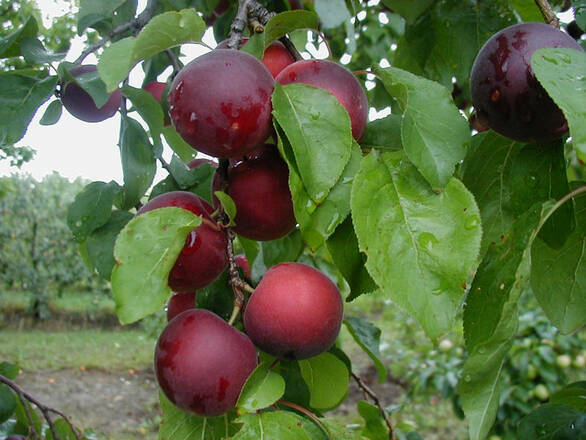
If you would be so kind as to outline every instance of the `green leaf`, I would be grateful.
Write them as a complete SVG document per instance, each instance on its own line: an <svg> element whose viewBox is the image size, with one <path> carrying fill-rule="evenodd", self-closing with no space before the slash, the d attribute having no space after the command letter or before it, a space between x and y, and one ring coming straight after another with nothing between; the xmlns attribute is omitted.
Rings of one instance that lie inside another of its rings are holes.
<svg viewBox="0 0 586 440"><path fill-rule="evenodd" d="M586 95L584 87L584 73L586 69L586 54L582 51L566 48L546 48L535 51L531 59L531 65L537 78L553 100L562 110L567 120L572 138L572 144L578 156L582 161L586 161Z"/></svg>
<svg viewBox="0 0 586 440"><path fill-rule="evenodd" d="M77 29L78 35L82 35L84 30L96 23L110 17L116 9L122 5L126 0L104 0L100 1L90 0L80 0L79 11L77 15Z"/></svg>
<svg viewBox="0 0 586 440"><path fill-rule="evenodd" d="M366 268L383 293L416 318L431 339L435 339L450 329L463 298L469 273L476 267L481 235L480 215L472 196L460 181L452 178L441 193L436 194L413 165L408 162L401 153L380 153L375 150L363 159L360 171L354 180L351 203L354 227L361 251L367 255Z"/></svg>
<svg viewBox="0 0 586 440"><path fill-rule="evenodd" d="M329 433L329 438L324 436L324 440L334 439L337 440L367 440L372 437L361 436L358 432L351 431L340 423L335 420L331 418L321 418L320 420L325 427ZM384 440L388 440L388 433ZM311 440L318 440L316 438Z"/></svg>
<svg viewBox="0 0 586 440"><path fill-rule="evenodd" d="M47 51L40 40L33 38L24 38L20 40L20 46L22 55L29 64L38 64L49 63L62 60L66 55L66 53L52 53Z"/></svg>
<svg viewBox="0 0 586 440"><path fill-rule="evenodd" d="M173 151L183 162L187 163L196 157L197 151L193 149L190 145L186 143L176 131L172 125L164 127L162 132L167 142Z"/></svg>
<svg viewBox="0 0 586 440"><path fill-rule="evenodd" d="M16 400L14 394L10 388L6 385L0 384L0 424L3 423L10 418L13 414L16 408Z"/></svg>
<svg viewBox="0 0 586 440"><path fill-rule="evenodd" d="M398 100L403 110L403 115L401 123L401 136L402 144L407 156L433 188L442 188L447 185L455 169L455 165L464 158L466 151L466 145L470 140L470 131L466 121L452 101L450 93L446 88L437 83L402 70L391 67L384 69L374 67L374 71L382 82L389 93Z"/></svg>
<svg viewBox="0 0 586 440"><path fill-rule="evenodd" d="M201 224L201 218L184 209L171 207L149 211L136 217L127 224L118 236L114 249L114 257L116 261L111 280L113 293L116 304L116 312L122 324L132 323L163 308L171 293L167 283L169 273L185 243L188 233Z"/></svg>
<svg viewBox="0 0 586 440"><path fill-rule="evenodd" d="M495 0L488 2L481 2L470 0L446 0L440 2L436 2L415 20L406 26L404 34L399 39L394 56L393 67L404 69L438 82L451 89L453 85L452 80L455 76L458 85L467 98L469 94L469 74L476 56L484 42L498 31L518 22L507 0ZM415 2L395 2L410 4Z"/></svg>
<svg viewBox="0 0 586 440"><path fill-rule="evenodd" d="M335 28L341 25L351 18L349 11L344 0L315 0L314 7L321 21L324 28L327 29Z"/></svg>
<svg viewBox="0 0 586 440"><path fill-rule="evenodd" d="M162 150L162 146L160 137L163 129L164 118L161 106L150 93L145 90L124 85L121 89L122 93L130 100L142 118L147 124L150 130L150 134L156 146Z"/></svg>
<svg viewBox="0 0 586 440"><path fill-rule="evenodd" d="M229 221L229 226L234 226L235 224L234 219L236 215L237 211L236 205L233 200L229 195L222 191L214 191L214 194L220 202L224 210L228 217Z"/></svg>
<svg viewBox="0 0 586 440"><path fill-rule="evenodd" d="M541 207L538 203L533 208L518 218L512 231L504 240L491 244L488 251L477 272L467 298L464 313L464 334L469 355L465 363L458 389L464 411L469 422L470 440L481 440L485 438L494 422L500 402L501 379L500 375L505 357L510 349L518 327L518 298L527 287L531 262L529 253L532 240L540 218Z"/></svg>
<svg viewBox="0 0 586 440"><path fill-rule="evenodd" d="M578 381L570 384L550 396L549 402L569 405L583 412L586 412L586 381Z"/></svg>
<svg viewBox="0 0 586 440"><path fill-rule="evenodd" d="M52 95L58 80L57 76L46 76L45 72L28 71L24 72L12 71L0 73L0 121L0 145L10 145L15 143L23 137L29 124L36 112L39 106L49 99Z"/></svg>
<svg viewBox="0 0 586 440"><path fill-rule="evenodd" d="M386 117L369 122L366 127L365 132L360 143L363 148L374 148L382 150L397 151L402 149L401 128L402 120L402 116L397 114L391 114Z"/></svg>
<svg viewBox="0 0 586 440"><path fill-rule="evenodd" d="M389 436L388 428L385 423L378 408L365 401L359 401L357 405L358 412L364 420L364 426L361 431L361 434L371 440L387 440Z"/></svg>
<svg viewBox="0 0 586 440"><path fill-rule="evenodd" d="M408 2L405 2L401 0L383 0L383 4L384 4L390 8L395 12L405 18L410 25L424 12L433 4L433 0L412 0Z"/></svg>
<svg viewBox="0 0 586 440"><path fill-rule="evenodd" d="M271 369L272 361L270 362L261 362L258 366L251 374L246 381L238 398L237 407L251 412L265 408L273 404L283 396L285 389L285 382L280 375Z"/></svg>
<svg viewBox="0 0 586 440"><path fill-rule="evenodd" d="M73 431L71 427L67 421L63 417L58 419L54 420L54 427L57 434L60 440L77 440L78 438ZM54 440L54 438L51 431L49 430L46 435L47 435L47 440Z"/></svg>
<svg viewBox="0 0 586 440"><path fill-rule="evenodd" d="M52 125L56 124L59 120L61 116L62 112L62 104L60 100L53 100L47 107L40 121L39 120L40 125Z"/></svg>
<svg viewBox="0 0 586 440"><path fill-rule="evenodd" d="M242 424L241 428L232 439L234 440L315 440L308 435L301 422L303 419L293 413L285 411L273 411L256 414L247 414L236 419L236 423Z"/></svg>
<svg viewBox="0 0 586 440"><path fill-rule="evenodd" d="M160 392L159 397L163 418L160 425L158 440L185 440L189 439L208 440L217 440L227 438L234 433L235 427L231 422L234 416L230 413L215 417L203 417L188 413L182 411L176 407Z"/></svg>
<svg viewBox="0 0 586 440"><path fill-rule="evenodd" d="M87 252L87 255L91 262L102 278L110 280L115 261L113 252L116 239L119 233L124 227L134 216L126 211L113 211L110 218L107 223L92 231L89 235L85 244Z"/></svg>
<svg viewBox="0 0 586 440"><path fill-rule="evenodd" d="M386 368L380 359L380 342L381 330L366 319L357 317L348 317L343 321L352 337L356 342L374 362L377 370L379 383L382 383L386 380L387 374Z"/></svg>
<svg viewBox="0 0 586 440"><path fill-rule="evenodd" d="M524 145L505 138L489 130L473 137L472 143L462 168L462 179L467 188L473 193L480 209L483 228L483 236L481 255L485 253L491 243L499 242L502 236L509 233L515 220L538 202L544 202L552 198L559 198L569 192L563 147L560 141L544 144ZM539 235L552 245L561 246L573 228L573 210L571 204L565 204L551 219Z"/></svg>
<svg viewBox="0 0 586 440"><path fill-rule="evenodd" d="M114 90L122 80L126 78L132 67L142 60L150 58L158 53L183 43L200 41L206 26L203 20L194 9L185 9L178 12L170 11L155 16L141 31L137 37L126 38L115 43L105 49L98 64L98 69L107 86L108 91Z"/></svg>
<svg viewBox="0 0 586 440"><path fill-rule="evenodd" d="M291 84L283 86L276 83L273 95L273 114L291 144L298 172L311 199L316 204L321 203L327 196L342 174L346 165L350 159L353 141L348 114L345 109L330 92L304 84Z"/></svg>
<svg viewBox="0 0 586 440"><path fill-rule="evenodd" d="M279 360L278 369L280 375L284 378L286 386L283 399L289 402L295 403L305 408L309 408L310 393L309 388L302 376L298 361Z"/></svg>
<svg viewBox="0 0 586 440"><path fill-rule="evenodd" d="M197 290L196 301L196 307L211 311L225 320L228 321L232 314L234 303L234 293L229 282L229 275L228 271L224 271L214 282L202 288Z"/></svg>
<svg viewBox="0 0 586 440"><path fill-rule="evenodd" d="M5 58L17 56L21 54L20 45L20 41L25 38L35 38L38 33L38 25L36 20L33 16L29 16L20 28L0 39L0 57Z"/></svg>
<svg viewBox="0 0 586 440"><path fill-rule="evenodd" d="M110 94L106 91L106 86L104 82L97 71L87 72L79 75L74 78L75 82L91 96L98 108L100 108L106 104L110 97ZM62 63L66 70L67 69L73 67Z"/></svg>
<svg viewBox="0 0 586 440"><path fill-rule="evenodd" d="M123 174L124 178L124 198L122 206L123 209L128 209L135 206L151 185L156 172L156 164L152 146L148 138L147 134L138 121L123 115L123 125L120 150Z"/></svg>
<svg viewBox="0 0 586 440"><path fill-rule="evenodd" d="M375 283L369 274L365 266L366 256L360 252L357 239L353 228L351 217L347 217L342 224L337 227L334 233L328 239L326 243L328 251L331 256L334 263L340 271L350 287L350 294L345 301L350 301L363 294L375 291L377 287Z"/></svg>
<svg viewBox="0 0 586 440"><path fill-rule="evenodd" d="M311 358L298 361L302 377L309 388L310 396L310 407L325 410L333 408L340 404L348 392L349 380L349 371L344 363L331 353L326 352Z"/></svg>
<svg viewBox="0 0 586 440"><path fill-rule="evenodd" d="M582 203L576 214L578 227L570 234L563 246L558 249L553 249L540 239L535 240L532 249L531 286L540 305L549 319L562 333L567 334L577 330L586 325L586 204Z"/></svg>
<svg viewBox="0 0 586 440"><path fill-rule="evenodd" d="M521 420L517 434L517 438L521 439L544 440L565 440L563 439L581 440L586 429L586 414L571 406L557 403L547 403L533 411Z"/></svg>
<svg viewBox="0 0 586 440"><path fill-rule="evenodd" d="M120 186L114 181L107 182L90 182L81 192L77 194L73 202L69 205L67 213L67 222L75 241L80 242L85 241L89 234L96 229L106 224L111 216L113 203L120 190Z"/></svg>
<svg viewBox="0 0 586 440"><path fill-rule="evenodd" d="M0 363L0 375L4 376L9 379L13 380L18 376L20 368L19 366L5 361L1 362Z"/></svg>

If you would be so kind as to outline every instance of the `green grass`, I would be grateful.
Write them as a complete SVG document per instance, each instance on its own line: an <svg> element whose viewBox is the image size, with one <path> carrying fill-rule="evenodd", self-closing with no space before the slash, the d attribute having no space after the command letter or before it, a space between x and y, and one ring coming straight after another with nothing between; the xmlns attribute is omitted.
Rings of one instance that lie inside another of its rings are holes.
<svg viewBox="0 0 586 440"><path fill-rule="evenodd" d="M53 311L58 311L63 313L80 314L96 314L101 315L110 314L114 314L114 300L109 296L105 294L86 291L72 291L68 290L61 293L52 295L49 299L49 308ZM23 311L27 309L32 299L32 293L25 291L0 291L0 306L3 311Z"/></svg>
<svg viewBox="0 0 586 440"><path fill-rule="evenodd" d="M33 371L46 369L85 368L96 368L108 371L119 371L131 369L139 370L152 366L153 352L156 340L147 336L142 331L133 329L115 330L84 329L67 332L50 332L32 329L19 331L4 328L0 333L0 359L17 364L25 370Z"/></svg>

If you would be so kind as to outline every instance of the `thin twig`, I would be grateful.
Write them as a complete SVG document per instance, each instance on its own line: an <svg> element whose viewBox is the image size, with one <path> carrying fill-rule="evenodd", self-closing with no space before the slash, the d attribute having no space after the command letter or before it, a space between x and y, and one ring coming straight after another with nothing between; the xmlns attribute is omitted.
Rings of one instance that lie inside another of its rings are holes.
<svg viewBox="0 0 586 440"><path fill-rule="evenodd" d="M25 399L37 406L42 413L50 428L53 435L54 440L59 440L59 437L56 432L50 413L53 413L63 418L70 427L76 439L82 440L74 426L66 415L57 409L45 405L28 393L23 390L11 380L1 375L0 376L0 382L6 385L15 391L23 404L26 413L36 438L39 438L34 427L34 423L27 404L22 400Z"/></svg>
<svg viewBox="0 0 586 440"><path fill-rule="evenodd" d="M379 398L364 382L358 375L351 371L350 373L359 386L363 392L367 394L378 408L389 430L389 440L393 440L395 439L393 426L389 416L382 404Z"/></svg>
<svg viewBox="0 0 586 440"><path fill-rule="evenodd" d="M559 28L559 22L555 13L555 12L547 0L534 0L540 10L546 22L551 25Z"/></svg>
<svg viewBox="0 0 586 440"><path fill-rule="evenodd" d="M97 43L89 47L81 53L81 54L75 61L76 64L81 64L84 59L89 55L102 47L113 38L128 31L133 30L135 33L139 31L149 22L153 15L157 4L157 0L148 0L147 6L145 8L137 17L116 27L105 36Z"/></svg>
<svg viewBox="0 0 586 440"><path fill-rule="evenodd" d="M173 79L181 69L181 66L178 58L175 54L171 49L166 49L165 52L171 62L171 64L173 68L173 72L171 76Z"/></svg>
<svg viewBox="0 0 586 440"><path fill-rule="evenodd" d="M243 32L247 25L248 21L248 9L250 0L238 0L238 9L235 17L231 25L229 39L228 44L228 48L233 49L238 49L241 41Z"/></svg>

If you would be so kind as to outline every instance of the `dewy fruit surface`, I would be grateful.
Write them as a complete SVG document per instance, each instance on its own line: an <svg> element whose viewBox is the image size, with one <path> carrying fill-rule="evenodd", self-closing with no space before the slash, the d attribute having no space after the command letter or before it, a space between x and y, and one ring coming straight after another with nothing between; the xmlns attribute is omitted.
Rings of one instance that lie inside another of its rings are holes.
<svg viewBox="0 0 586 440"><path fill-rule="evenodd" d="M505 28L494 35L485 43L478 54L471 71L471 92L473 104L477 112L479 121L505 137L522 142L535 142L552 140L563 136L568 130L567 123L562 113L537 80L530 65L532 55L537 49L549 47L564 47L582 50L580 46L569 36L555 27L542 23L522 23Z"/></svg>
<svg viewBox="0 0 586 440"><path fill-rule="evenodd" d="M197 150L213 156L222 158L241 157L263 144L270 134L272 127L272 110L271 97L274 86L274 80L269 72L261 62L249 54L229 49L217 49L195 59L183 68L174 79L168 95L169 113L173 124L185 141Z"/></svg>
<svg viewBox="0 0 586 440"><path fill-rule="evenodd" d="M184 312L175 317L162 332L158 340L155 351L155 372L159 385L168 399L181 409L204 416L212 417L225 413L234 407L244 382L256 367L258 362L256 349L248 337L211 312L201 309L192 309Z"/></svg>
<svg viewBox="0 0 586 440"><path fill-rule="evenodd" d="M343 315L343 305L340 293L336 285L325 275L313 267L300 263L281 263L268 270L249 299L244 316L244 325L248 335L255 345L267 353L280 358L291 359L304 359L315 356L329 349L333 344L339 332Z"/></svg>
<svg viewBox="0 0 586 440"><path fill-rule="evenodd" d="M226 251L227 240L225 233L215 226L215 222L211 219L210 215L214 210L207 202L200 197L192 193L184 191L172 191L153 198L138 211L139 214L155 209L165 207L180 207L201 216L204 221L201 225L189 233L186 242L169 275L168 283L173 291L182 291L195 290L213 282L227 266L228 262Z"/></svg>

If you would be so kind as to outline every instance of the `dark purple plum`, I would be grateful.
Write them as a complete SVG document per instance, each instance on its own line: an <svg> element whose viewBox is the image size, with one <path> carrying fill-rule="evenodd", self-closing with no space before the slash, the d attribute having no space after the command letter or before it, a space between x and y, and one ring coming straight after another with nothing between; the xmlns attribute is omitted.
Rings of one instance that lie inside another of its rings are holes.
<svg viewBox="0 0 586 440"><path fill-rule="evenodd" d="M121 91L118 89L111 93L109 99L102 107L98 108L90 95L76 83L71 81L64 85L61 98L63 105L71 115L81 120L88 122L100 122L113 116L118 110L122 101ZM76 77L83 74L97 71L97 66L93 65L81 65L70 70L71 76Z"/></svg>
<svg viewBox="0 0 586 440"><path fill-rule="evenodd" d="M256 367L258 362L256 349L248 337L211 312L203 309L191 309L183 312L170 321L161 334L156 345L154 366L158 383L166 397L180 409L203 416L212 417L225 413L234 408L243 385L247 378Z"/></svg>
<svg viewBox="0 0 586 440"><path fill-rule="evenodd" d="M181 292L173 294L170 299L167 306L167 321L171 321L174 317L186 310L195 308L196 292L192 291L193 292Z"/></svg>
<svg viewBox="0 0 586 440"><path fill-rule="evenodd" d="M213 156L222 158L241 157L262 145L272 132L272 108L271 97L274 86L274 79L264 65L253 56L239 51L227 49L217 49L195 59L184 67L174 79L168 95L169 111L173 125L186 142L197 150Z"/></svg>
<svg viewBox="0 0 586 440"><path fill-rule="evenodd" d="M274 145L265 145L238 161L232 160L228 168L228 186L225 191L233 200L236 206L235 226L234 231L246 238L262 241L274 240L285 236L295 228L296 220L294 215L292 198L288 183L289 170L287 166ZM220 189L220 180L217 171L213 186L215 191Z"/></svg>
<svg viewBox="0 0 586 440"><path fill-rule="evenodd" d="M138 215L158 208L167 207L179 207L190 211L197 215L202 216L202 224L191 232L187 237L186 242L169 275L168 284L173 291L190 291L198 289L212 283L222 272L227 267L228 261L226 251L227 240L226 235L217 225L215 221L209 216L215 211L204 199L190 192L182 191L172 191L154 197L138 211Z"/></svg>
<svg viewBox="0 0 586 440"><path fill-rule="evenodd" d="M491 37L480 50L472 67L470 84L472 100L480 121L501 135L520 142L543 142L560 138L569 130L563 114L538 81L530 65L532 55L536 49L561 47L582 50L580 46L568 35L553 26L542 23L528 22L507 27Z"/></svg>
<svg viewBox="0 0 586 440"><path fill-rule="evenodd" d="M353 137L359 142L363 134L367 123L368 111L368 102L365 92L356 78L350 71L336 63L325 60L300 60L284 68L276 77L275 81L284 85L292 83L303 83L324 89L332 93L345 108L350 116Z"/></svg>
<svg viewBox="0 0 586 440"><path fill-rule="evenodd" d="M249 299L244 315L244 326L248 335L255 345L267 353L279 358L292 359L304 359L318 355L332 346L339 332L343 316L343 305L340 293L335 284L325 275L313 267L299 263L281 263L268 270Z"/></svg>

